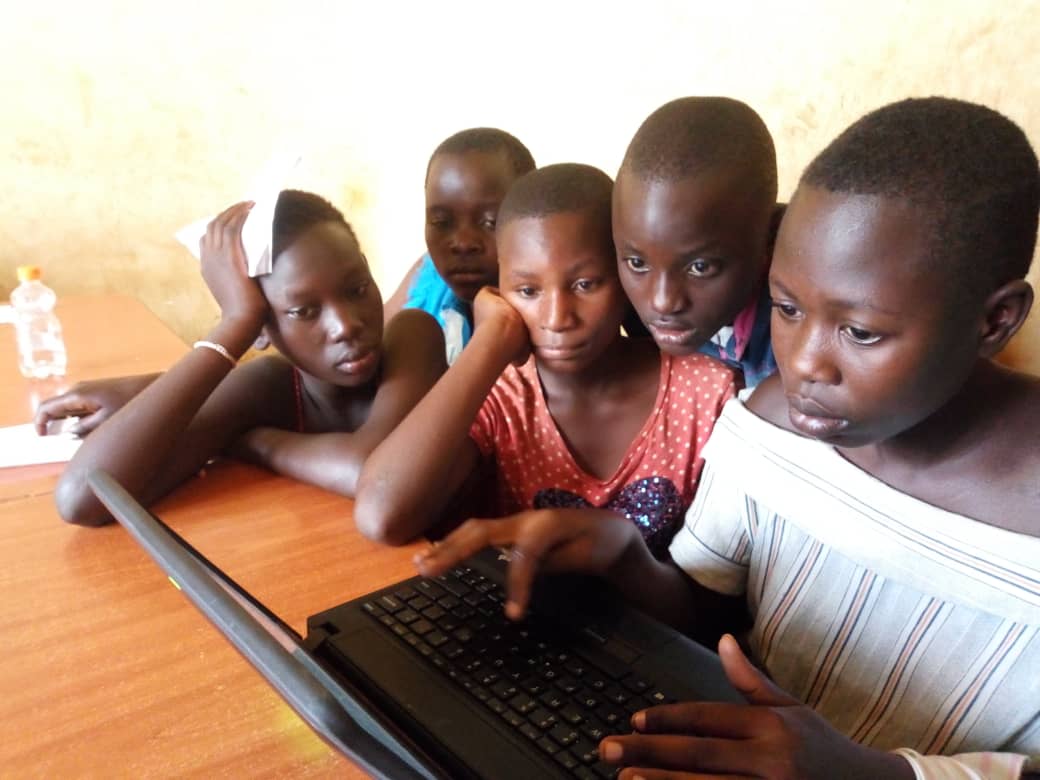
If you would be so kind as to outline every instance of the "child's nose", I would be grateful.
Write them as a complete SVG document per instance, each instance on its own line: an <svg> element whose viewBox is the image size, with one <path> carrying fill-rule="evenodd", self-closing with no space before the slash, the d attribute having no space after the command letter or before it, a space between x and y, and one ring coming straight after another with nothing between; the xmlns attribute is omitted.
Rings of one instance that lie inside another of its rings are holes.
<svg viewBox="0 0 1040 780"><path fill-rule="evenodd" d="M803 328L794 339L790 363L800 380L805 383L834 385L840 381L840 372L831 354L833 345L831 336L822 328Z"/></svg>
<svg viewBox="0 0 1040 780"><path fill-rule="evenodd" d="M545 296L545 305L542 318L542 325L544 329L552 331L563 331L571 324L573 312L570 303L569 296L562 293L551 293Z"/></svg>
<svg viewBox="0 0 1040 780"><path fill-rule="evenodd" d="M463 223L453 232L450 242L450 246L453 252L463 254L479 251L482 245L482 240L479 232L474 226Z"/></svg>
<svg viewBox="0 0 1040 780"><path fill-rule="evenodd" d="M652 295L651 304L655 312L662 315L675 314L685 308L685 292L680 282L667 273L659 273L651 280L652 286Z"/></svg>
<svg viewBox="0 0 1040 780"><path fill-rule="evenodd" d="M330 339L334 341L350 341L358 338L364 329L364 323L357 310L351 306L342 305L328 307L327 312L328 313L326 326Z"/></svg>

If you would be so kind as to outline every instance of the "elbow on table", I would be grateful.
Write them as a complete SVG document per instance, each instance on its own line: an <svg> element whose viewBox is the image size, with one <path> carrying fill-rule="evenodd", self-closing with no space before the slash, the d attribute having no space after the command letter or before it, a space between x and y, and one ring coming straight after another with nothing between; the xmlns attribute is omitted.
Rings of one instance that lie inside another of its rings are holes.
<svg viewBox="0 0 1040 780"><path fill-rule="evenodd" d="M110 523L112 518L91 491L84 476L66 471L60 479L55 489L54 499L58 513L65 522L74 525L97 527Z"/></svg>
<svg viewBox="0 0 1040 780"><path fill-rule="evenodd" d="M381 498L380 491L367 487L363 478L359 483L354 508L354 518L356 526L360 533L372 541L391 546L399 546L410 542L417 536L416 532L407 528L406 516Z"/></svg>

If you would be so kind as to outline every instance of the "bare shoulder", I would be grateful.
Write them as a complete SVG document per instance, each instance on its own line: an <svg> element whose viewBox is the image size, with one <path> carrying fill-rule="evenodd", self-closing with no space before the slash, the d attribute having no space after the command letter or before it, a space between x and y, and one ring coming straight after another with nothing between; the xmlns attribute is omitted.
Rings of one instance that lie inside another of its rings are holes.
<svg viewBox="0 0 1040 780"><path fill-rule="evenodd" d="M387 349L408 346L414 351L425 350L439 345L442 355L444 351L444 338L442 329L434 317L427 312L417 309L404 309L390 319L386 326L384 334L384 345Z"/></svg>
<svg viewBox="0 0 1040 780"><path fill-rule="evenodd" d="M246 421L251 425L262 424L282 424L281 416L277 410L294 408L286 401L292 397L291 364L281 356L265 355L238 365L217 388L201 411L202 419L228 415Z"/></svg>
<svg viewBox="0 0 1040 780"><path fill-rule="evenodd" d="M388 322L385 329L383 342L387 364L393 366L405 364L439 374L446 369L444 334L441 327L431 315L418 309L407 309L401 311Z"/></svg>
<svg viewBox="0 0 1040 780"><path fill-rule="evenodd" d="M773 374L761 382L755 389L746 404L747 408L759 417L776 426L786 430L793 430L790 420L788 404L779 374Z"/></svg>

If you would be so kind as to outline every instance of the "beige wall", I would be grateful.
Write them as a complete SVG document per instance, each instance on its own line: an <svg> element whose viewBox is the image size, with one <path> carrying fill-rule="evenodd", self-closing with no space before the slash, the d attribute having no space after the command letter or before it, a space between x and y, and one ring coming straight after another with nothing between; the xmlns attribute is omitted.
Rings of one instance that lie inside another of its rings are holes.
<svg viewBox="0 0 1040 780"><path fill-rule="evenodd" d="M385 296L422 249L422 179L427 155L441 138L465 126L500 125L526 141L540 163L579 159L615 172L626 143L643 117L662 102L683 94L726 94L743 99L760 110L777 140L784 197L811 156L847 124L872 107L910 95L945 94L987 103L1017 120L1039 147L1040 3L1027 0L982 3L972 0L841 2L711 2L648 0L638 3L524 2L505 13L486 3L263 2L58 2L9 5L0 35L0 175L5 185L0 220L0 295L8 293L16 264L38 262L59 294L95 290L132 291L187 340L202 334L216 313L191 257L172 240L174 230L237 199L276 145L299 142L308 160L290 184L322 193L348 212L373 262ZM1040 374L1040 313L1032 318L1011 355Z"/></svg>

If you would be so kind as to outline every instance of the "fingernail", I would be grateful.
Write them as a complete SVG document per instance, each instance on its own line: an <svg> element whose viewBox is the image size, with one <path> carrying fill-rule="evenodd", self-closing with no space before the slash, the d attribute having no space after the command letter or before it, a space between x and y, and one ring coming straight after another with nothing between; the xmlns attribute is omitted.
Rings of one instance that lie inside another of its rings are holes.
<svg viewBox="0 0 1040 780"><path fill-rule="evenodd" d="M508 617L513 620L520 620L523 616L523 612L520 604L514 601L508 601L505 606L505 611Z"/></svg>
<svg viewBox="0 0 1040 780"><path fill-rule="evenodd" d="M641 731L645 729L646 723L646 716L645 711L639 711L632 716L632 724L636 729Z"/></svg>
<svg viewBox="0 0 1040 780"><path fill-rule="evenodd" d="M605 741L600 746L602 758L607 761L616 762L620 760L623 752L622 747L619 743L607 741Z"/></svg>

